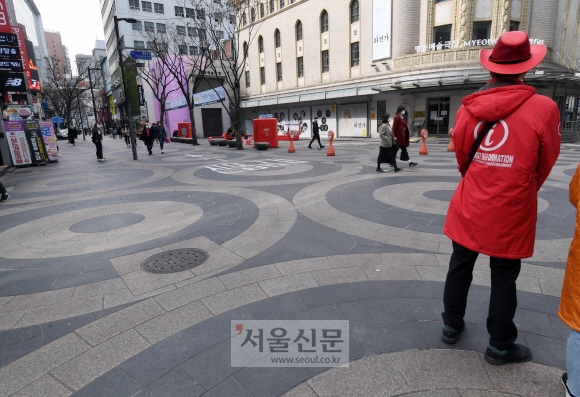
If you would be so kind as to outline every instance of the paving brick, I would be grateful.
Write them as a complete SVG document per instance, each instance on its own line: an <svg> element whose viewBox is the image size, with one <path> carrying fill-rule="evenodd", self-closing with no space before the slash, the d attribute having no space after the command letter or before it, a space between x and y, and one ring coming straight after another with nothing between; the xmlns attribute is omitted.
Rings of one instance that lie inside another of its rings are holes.
<svg viewBox="0 0 580 397"><path fill-rule="evenodd" d="M333 285L327 286L300 291L297 292L300 297L307 307L312 308L333 304L352 301L356 300L351 292L346 285Z"/></svg>
<svg viewBox="0 0 580 397"><path fill-rule="evenodd" d="M125 372L118 368L115 368L105 374L81 389L74 394L75 397L92 397L97 396L118 397L133 396L143 389L141 385L140 385Z"/></svg>
<svg viewBox="0 0 580 397"><path fill-rule="evenodd" d="M197 397L203 395L203 390L189 377L180 369L175 369L160 378L150 385L139 394L140 397L154 397L163 395L165 397Z"/></svg>
<svg viewBox="0 0 580 397"><path fill-rule="evenodd" d="M114 368L122 362L149 347L149 343L133 330L129 330L97 346L62 365L51 372L54 377L74 390L78 390L90 383L110 370Z"/></svg>
<svg viewBox="0 0 580 397"><path fill-rule="evenodd" d="M193 357L180 365L181 369L197 382L204 390L209 390L226 379L240 369L231 366L231 341L228 339L212 347Z"/></svg>
<svg viewBox="0 0 580 397"><path fill-rule="evenodd" d="M203 304L207 306L213 314L220 314L227 311L268 297L262 288L257 284L252 284L250 285L244 286L222 292L206 298L202 299Z"/></svg>
<svg viewBox="0 0 580 397"><path fill-rule="evenodd" d="M189 332L182 331L177 334L170 337L154 345L124 362L120 367L142 385L147 386L162 376L205 349Z"/></svg>
<svg viewBox="0 0 580 397"><path fill-rule="evenodd" d="M259 284L270 297L296 291L298 291L318 286L318 284L310 273L302 273L286 276L284 276L270 280L260 282Z"/></svg>

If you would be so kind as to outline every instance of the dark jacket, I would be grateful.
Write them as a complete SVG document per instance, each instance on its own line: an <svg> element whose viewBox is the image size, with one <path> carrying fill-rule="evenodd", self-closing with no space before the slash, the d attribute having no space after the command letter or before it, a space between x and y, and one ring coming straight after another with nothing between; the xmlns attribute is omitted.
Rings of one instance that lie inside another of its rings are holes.
<svg viewBox="0 0 580 397"><path fill-rule="evenodd" d="M167 136L165 128L164 129L163 125L159 125L161 126L157 126L157 138L160 140L158 141L164 140Z"/></svg>
<svg viewBox="0 0 580 397"><path fill-rule="evenodd" d="M312 127L313 135L319 135L319 126L317 121L315 121L312 123Z"/></svg>
<svg viewBox="0 0 580 397"><path fill-rule="evenodd" d="M93 143L95 143L102 140L102 136L99 131L99 130L94 128L92 129L92 133L91 135Z"/></svg>
<svg viewBox="0 0 580 397"><path fill-rule="evenodd" d="M156 137L156 132L154 128L155 127L148 128L146 127L143 132L141 136L142 136L142 139L145 144L152 144L154 141Z"/></svg>
<svg viewBox="0 0 580 397"><path fill-rule="evenodd" d="M400 115L396 115L394 119L392 128L394 134L397 139L398 147L409 147L409 133L408 124L406 120L402 117Z"/></svg>

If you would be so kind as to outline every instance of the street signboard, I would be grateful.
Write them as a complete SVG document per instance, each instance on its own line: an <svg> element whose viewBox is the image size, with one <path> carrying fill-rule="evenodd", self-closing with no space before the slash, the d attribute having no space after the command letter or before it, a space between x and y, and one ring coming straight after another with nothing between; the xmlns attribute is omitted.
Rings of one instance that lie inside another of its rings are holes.
<svg viewBox="0 0 580 397"><path fill-rule="evenodd" d="M145 63L143 62L136 62L135 65L137 67L145 67Z"/></svg>
<svg viewBox="0 0 580 397"><path fill-rule="evenodd" d="M0 45L10 47L14 47L19 48L19 42L17 34L11 33L0 33Z"/></svg>
<svg viewBox="0 0 580 397"><path fill-rule="evenodd" d="M0 71L5 72L23 72L24 68L21 60L2 60L0 57Z"/></svg>
<svg viewBox="0 0 580 397"><path fill-rule="evenodd" d="M134 50L130 52L130 57L135 60L152 60L152 55L150 51L136 51Z"/></svg>
<svg viewBox="0 0 580 397"><path fill-rule="evenodd" d="M142 85L137 85L138 94L140 106L144 106L145 104L144 92L143 87Z"/></svg>
<svg viewBox="0 0 580 397"><path fill-rule="evenodd" d="M3 60L20 60L22 59L20 51L20 49L16 47L11 47L3 45L0 45L0 59Z"/></svg>
<svg viewBox="0 0 580 397"><path fill-rule="evenodd" d="M55 124L60 124L64 122L65 121L64 118L63 118L59 116L55 116L51 118L51 122L53 122Z"/></svg>
<svg viewBox="0 0 580 397"><path fill-rule="evenodd" d="M5 92L26 92L26 86L24 78L23 73L0 73L0 91Z"/></svg>

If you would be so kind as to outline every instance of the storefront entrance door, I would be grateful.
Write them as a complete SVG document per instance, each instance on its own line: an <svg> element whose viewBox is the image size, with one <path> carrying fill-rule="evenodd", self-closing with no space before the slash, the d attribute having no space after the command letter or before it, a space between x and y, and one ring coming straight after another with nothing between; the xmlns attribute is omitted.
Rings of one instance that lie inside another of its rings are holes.
<svg viewBox="0 0 580 397"><path fill-rule="evenodd" d="M430 98L428 101L428 133L431 135L447 135L449 127L449 118L450 100L449 96L444 98Z"/></svg>

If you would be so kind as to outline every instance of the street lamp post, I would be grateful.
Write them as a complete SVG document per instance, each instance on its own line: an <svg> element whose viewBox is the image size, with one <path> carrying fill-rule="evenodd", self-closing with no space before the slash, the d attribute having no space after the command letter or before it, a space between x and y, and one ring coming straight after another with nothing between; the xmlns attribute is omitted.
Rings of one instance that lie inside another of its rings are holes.
<svg viewBox="0 0 580 397"><path fill-rule="evenodd" d="M116 38L116 42L118 54L122 80L123 87L125 98L125 113L129 118L131 114L128 99L128 94L126 78L124 68L122 49L120 43L120 38L119 34L118 21L124 21L132 24L137 22L137 20L133 18L118 18L115 14L114 18L114 22ZM135 131L133 125L132 120L129 120L129 126L131 141L132 151L134 160L138 160L136 144L135 139Z"/></svg>

